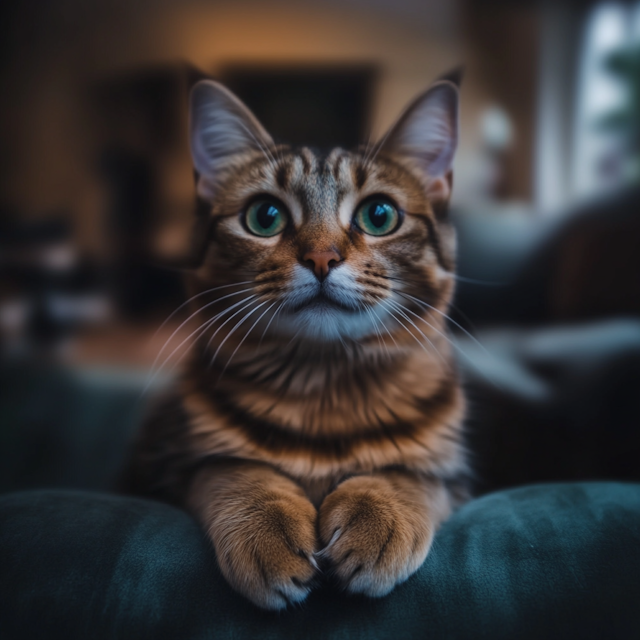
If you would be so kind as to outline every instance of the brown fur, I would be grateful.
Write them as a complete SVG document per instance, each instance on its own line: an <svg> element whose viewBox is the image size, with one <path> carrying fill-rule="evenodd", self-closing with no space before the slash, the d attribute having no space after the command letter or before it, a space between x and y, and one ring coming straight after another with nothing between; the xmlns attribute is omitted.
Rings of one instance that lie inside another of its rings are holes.
<svg viewBox="0 0 640 640"><path fill-rule="evenodd" d="M255 121L245 114L243 119L260 148L248 146L217 163L215 176L200 176L199 191L210 201L211 232L205 257L189 282L202 332L195 335L192 356L177 394L144 426L128 479L135 490L187 507L203 524L215 547L221 569L231 585L260 606L276 609L304 599L318 573L317 559L324 561L347 590L380 597L414 572L424 560L438 525L464 497L466 467L460 438L464 404L447 338L444 317L453 292L454 234L443 212L451 176L431 176L390 144L348 152L339 148L324 156L310 150L275 146ZM269 238L252 236L243 226L242 215L257 194L275 197L290 214L289 224L280 235ZM367 235L352 222L359 202L380 193L397 205L402 221L396 232L380 237ZM305 253L332 251L341 258L327 279L331 284L314 285L304 267ZM337 297L330 311L309 312L307 299L298 307L296 299L312 286Z"/></svg>

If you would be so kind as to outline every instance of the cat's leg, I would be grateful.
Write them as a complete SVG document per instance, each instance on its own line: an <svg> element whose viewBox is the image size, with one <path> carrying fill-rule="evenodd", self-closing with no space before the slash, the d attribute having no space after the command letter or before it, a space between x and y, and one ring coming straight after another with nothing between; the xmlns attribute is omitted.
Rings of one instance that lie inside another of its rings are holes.
<svg viewBox="0 0 640 640"><path fill-rule="evenodd" d="M281 609L292 603L302 601L308 594L317 566L313 556L316 545L316 510L299 486L269 466L256 463L232 461L216 463L202 470L195 479L189 494L189 507L204 526L213 543L222 573L234 588L259 606L270 609Z"/></svg>
<svg viewBox="0 0 640 640"><path fill-rule="evenodd" d="M385 471L369 475L352 477L342 483L326 497L320 508L319 517L319 528L323 549L319 555L330 562L339 582L351 593L362 593L372 596L383 596L417 570L425 559L438 526L451 512L451 502L448 492L441 482L401 471Z"/></svg>

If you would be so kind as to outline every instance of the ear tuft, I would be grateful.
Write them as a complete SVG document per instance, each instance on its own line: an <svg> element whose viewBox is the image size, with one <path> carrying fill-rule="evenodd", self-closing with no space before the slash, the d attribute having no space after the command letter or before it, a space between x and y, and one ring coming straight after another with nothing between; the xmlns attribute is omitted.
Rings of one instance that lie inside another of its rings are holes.
<svg viewBox="0 0 640 640"><path fill-rule="evenodd" d="M195 84L190 93L190 127L191 149L195 169L201 178L209 182L214 178L231 156L251 150L262 150L273 145L272 139L248 108L232 93L221 84L210 80L204 80Z"/></svg>

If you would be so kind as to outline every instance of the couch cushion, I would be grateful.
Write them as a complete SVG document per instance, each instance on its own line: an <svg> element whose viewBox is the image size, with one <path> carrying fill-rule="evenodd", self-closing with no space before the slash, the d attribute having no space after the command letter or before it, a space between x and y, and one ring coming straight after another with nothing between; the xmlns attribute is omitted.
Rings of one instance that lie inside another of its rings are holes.
<svg viewBox="0 0 640 640"><path fill-rule="evenodd" d="M72 489L108 490L113 487L122 465L123 452L128 445L146 407L149 395L141 398L146 376L120 370L76 369L44 364L0 362L0 493L19 490L49 487Z"/></svg>
<svg viewBox="0 0 640 640"><path fill-rule="evenodd" d="M506 638L640 638L640 485L615 483L582 483L559 485L539 485L491 494L467 504L440 529L426 563L415 575L382 600L347 596L324 584L301 607L278 614L260 611L228 588L217 567L214 554L195 522L187 514L160 503L111 495L56 491L14 493L0 497L0 634L1 638L130 639L321 638Z"/></svg>

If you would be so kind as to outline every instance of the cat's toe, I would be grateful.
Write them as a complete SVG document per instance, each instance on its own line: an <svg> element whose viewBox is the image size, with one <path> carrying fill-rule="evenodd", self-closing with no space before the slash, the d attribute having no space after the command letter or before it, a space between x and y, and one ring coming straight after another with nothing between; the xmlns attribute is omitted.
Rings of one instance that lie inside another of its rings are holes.
<svg viewBox="0 0 640 640"><path fill-rule="evenodd" d="M337 491L326 499L320 511L320 534L324 548L316 555L329 564L331 573L348 593L360 593L375 597L385 596L395 585L407 579L423 563L429 544L428 537L423 534L424 528L415 527L400 507L385 500L385 496L365 491Z"/></svg>
<svg viewBox="0 0 640 640"><path fill-rule="evenodd" d="M282 555L279 562L266 562L262 559L257 560L257 567L260 575L254 585L247 585L247 594L254 603L263 608L275 610L282 609L299 603L305 600L315 584L316 569L313 563L303 553L294 557L285 550L281 550Z"/></svg>
<svg viewBox="0 0 640 640"><path fill-rule="evenodd" d="M253 519L234 531L224 540L220 540L216 550L223 573L234 588L262 608L277 610L303 601L314 586L314 580L318 567L314 557L315 545L315 511L311 505L296 505L284 499L260 505L253 514Z"/></svg>

